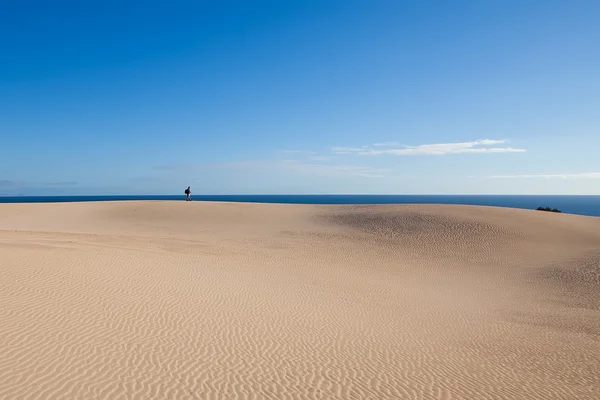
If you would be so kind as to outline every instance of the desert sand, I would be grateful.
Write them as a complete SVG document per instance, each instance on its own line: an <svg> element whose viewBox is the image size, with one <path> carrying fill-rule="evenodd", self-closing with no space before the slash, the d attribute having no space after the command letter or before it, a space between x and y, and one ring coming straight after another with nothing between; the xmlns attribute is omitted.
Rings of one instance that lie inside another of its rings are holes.
<svg viewBox="0 0 600 400"><path fill-rule="evenodd" d="M178 202L121 202L0 205L0 399L526 399L600 399L600 218L501 208L439 205L349 206Z"/></svg>

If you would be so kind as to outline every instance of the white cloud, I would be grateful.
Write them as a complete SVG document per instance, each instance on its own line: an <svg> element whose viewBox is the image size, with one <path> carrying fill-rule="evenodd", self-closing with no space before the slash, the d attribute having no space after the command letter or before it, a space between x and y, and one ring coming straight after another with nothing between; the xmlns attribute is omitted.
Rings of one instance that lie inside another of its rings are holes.
<svg viewBox="0 0 600 400"><path fill-rule="evenodd" d="M375 147L390 147L391 143L381 143L375 144L371 147L365 146L357 148L339 147L333 147L332 152L339 154L378 155L435 155L458 154L508 153L525 152L525 149L509 147L489 147L507 143L507 140L497 140L483 139L469 142L426 144L415 146L407 146L403 145L399 148L380 149Z"/></svg>
<svg viewBox="0 0 600 400"><path fill-rule="evenodd" d="M491 176L491 178L498 179L600 179L600 172L587 172L585 173L574 173L552 174L526 174L504 175L497 175Z"/></svg>
<svg viewBox="0 0 600 400"><path fill-rule="evenodd" d="M401 146L401 144L397 142L379 142L381 143L377 143L373 144L373 146L378 147L388 147Z"/></svg>

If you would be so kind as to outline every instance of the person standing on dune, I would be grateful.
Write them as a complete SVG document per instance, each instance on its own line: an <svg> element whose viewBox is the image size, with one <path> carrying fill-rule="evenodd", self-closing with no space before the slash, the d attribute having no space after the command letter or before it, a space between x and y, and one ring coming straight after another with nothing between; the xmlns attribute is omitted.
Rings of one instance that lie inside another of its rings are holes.
<svg viewBox="0 0 600 400"><path fill-rule="evenodd" d="M186 197L186 201L191 201L191 190L189 185L185 191Z"/></svg>

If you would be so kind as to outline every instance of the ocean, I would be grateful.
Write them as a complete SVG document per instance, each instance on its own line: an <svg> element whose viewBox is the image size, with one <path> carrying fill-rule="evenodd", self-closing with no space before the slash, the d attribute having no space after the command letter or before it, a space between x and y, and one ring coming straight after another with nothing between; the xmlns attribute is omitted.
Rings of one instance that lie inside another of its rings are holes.
<svg viewBox="0 0 600 400"><path fill-rule="evenodd" d="M317 204L416 204L420 203L431 204L454 204L494 206L527 209L534 209L541 206L546 207L557 208L565 213L593 216L600 216L600 195L579 196L565 195L193 195L193 201L253 202L272 203ZM72 202L141 200L184 201L185 195L116 195L112 196L30 196L0 197L0 203L37 203L60 202Z"/></svg>

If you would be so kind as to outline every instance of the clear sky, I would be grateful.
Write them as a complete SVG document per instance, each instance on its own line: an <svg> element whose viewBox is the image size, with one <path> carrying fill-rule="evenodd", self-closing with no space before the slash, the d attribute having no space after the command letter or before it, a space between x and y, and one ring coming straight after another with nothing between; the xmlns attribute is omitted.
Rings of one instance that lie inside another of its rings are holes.
<svg viewBox="0 0 600 400"><path fill-rule="evenodd" d="M0 0L0 195L30 194L179 194L190 184L194 193L428 193L600 194L600 1L592 0L449 0L157 1L54 1Z"/></svg>

